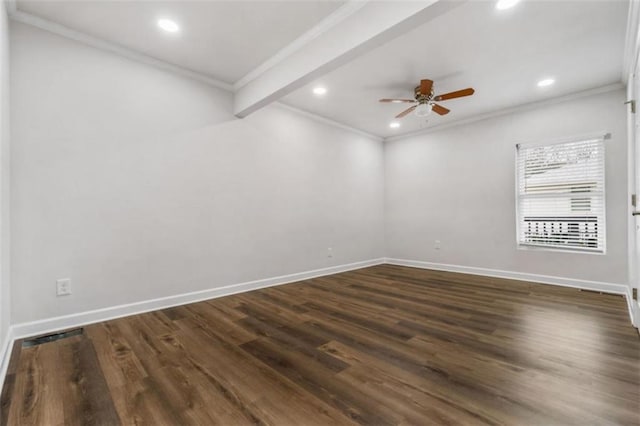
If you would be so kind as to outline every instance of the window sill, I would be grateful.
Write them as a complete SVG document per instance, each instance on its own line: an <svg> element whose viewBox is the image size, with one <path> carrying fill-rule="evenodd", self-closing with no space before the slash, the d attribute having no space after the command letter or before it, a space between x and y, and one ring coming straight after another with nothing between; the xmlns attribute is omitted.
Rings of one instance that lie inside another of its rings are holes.
<svg viewBox="0 0 640 426"><path fill-rule="evenodd" d="M578 249L571 249L554 247L550 247L535 245L530 245L518 243L517 248L518 250L531 251L546 251L566 253L577 254L581 254L596 255L601 256L606 255L606 249L602 251L598 251Z"/></svg>

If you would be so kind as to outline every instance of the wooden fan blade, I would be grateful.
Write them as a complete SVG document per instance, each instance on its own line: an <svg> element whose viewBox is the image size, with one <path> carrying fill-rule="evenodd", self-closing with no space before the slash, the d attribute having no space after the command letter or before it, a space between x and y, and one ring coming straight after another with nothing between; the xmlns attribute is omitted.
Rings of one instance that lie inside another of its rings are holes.
<svg viewBox="0 0 640 426"><path fill-rule="evenodd" d="M437 104L433 104L432 106L432 110L436 113L440 115L445 115L449 113L450 111L450 110Z"/></svg>
<svg viewBox="0 0 640 426"><path fill-rule="evenodd" d="M433 86L433 82L432 80L424 79L425 80L421 80L420 87L420 93L423 95L429 95L431 92Z"/></svg>
<svg viewBox="0 0 640 426"><path fill-rule="evenodd" d="M418 105L415 105L405 110L396 116L395 118L401 118L407 115L413 111L417 106Z"/></svg>
<svg viewBox="0 0 640 426"><path fill-rule="evenodd" d="M436 101L441 101L456 98L473 95L475 91L474 90L473 88L467 88L465 89L464 89L436 96L433 100Z"/></svg>
<svg viewBox="0 0 640 426"><path fill-rule="evenodd" d="M383 98L385 99L380 99L379 102L390 103L412 103L416 101L412 99L391 99Z"/></svg>

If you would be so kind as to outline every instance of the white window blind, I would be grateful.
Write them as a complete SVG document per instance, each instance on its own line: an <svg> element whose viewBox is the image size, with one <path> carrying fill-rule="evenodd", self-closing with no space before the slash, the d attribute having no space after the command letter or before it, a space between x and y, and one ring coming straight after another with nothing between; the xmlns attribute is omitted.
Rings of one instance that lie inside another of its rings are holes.
<svg viewBox="0 0 640 426"><path fill-rule="evenodd" d="M517 186L518 244L525 246L537 246L584 251L605 252L605 227L604 142L605 136L557 144L540 146L517 146Z"/></svg>

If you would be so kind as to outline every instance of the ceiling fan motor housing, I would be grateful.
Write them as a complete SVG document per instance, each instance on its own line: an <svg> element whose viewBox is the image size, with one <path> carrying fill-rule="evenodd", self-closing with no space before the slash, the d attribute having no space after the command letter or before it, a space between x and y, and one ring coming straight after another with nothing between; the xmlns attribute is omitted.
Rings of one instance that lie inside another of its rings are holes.
<svg viewBox="0 0 640 426"><path fill-rule="evenodd" d="M432 100L432 99L434 95L433 89L427 94L422 94L420 90L420 86L416 86L414 90L415 98L418 103L427 103Z"/></svg>

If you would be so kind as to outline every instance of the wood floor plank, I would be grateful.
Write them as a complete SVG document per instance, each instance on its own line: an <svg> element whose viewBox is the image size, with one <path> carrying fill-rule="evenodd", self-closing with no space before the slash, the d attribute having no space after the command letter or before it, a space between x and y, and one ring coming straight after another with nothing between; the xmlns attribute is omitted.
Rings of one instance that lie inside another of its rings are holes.
<svg viewBox="0 0 640 426"><path fill-rule="evenodd" d="M348 346L338 342L332 341L321 348L327 352L351 364L353 368L343 374L353 376L355 380L366 383L368 387L375 387L376 391L386 395L391 400L385 404L396 407L404 402L410 409L417 410L423 417L425 423L446 424L498 424L498 422L477 409L470 409L464 403L457 404L456 399L450 399L442 394L436 387L428 387L416 386L413 381L409 379L412 375L393 365L388 365L374 357L370 357Z"/></svg>
<svg viewBox="0 0 640 426"><path fill-rule="evenodd" d="M50 376L62 376L52 387L54 391L61 391L61 397L64 401L64 417L66 425L117 425L121 423L114 406L113 401L100 367L94 347L90 340L84 336L77 336L61 342L58 346L58 363L50 363L46 365L46 374Z"/></svg>
<svg viewBox="0 0 640 426"><path fill-rule="evenodd" d="M257 410L251 412L251 417L264 422L282 415L282 422L288 424L337 424L346 423L346 419L337 411L298 387L288 377L280 375L274 370L239 347L226 343L223 336L210 334L210 330L200 329L200 333L194 329L186 329L177 335L185 349L184 356L195 366L230 397L235 401L237 406L245 410L251 405ZM212 339L216 344L203 347L201 343L205 339ZM270 404L255 404L259 399ZM279 411L271 411L271 407L280 407ZM296 407L290 410L284 407Z"/></svg>
<svg viewBox="0 0 640 426"><path fill-rule="evenodd" d="M282 425L640 425L640 337L629 321L624 297L519 281L388 265L382 265L89 325L84 334L27 348L15 343L0 402L0 425Z"/></svg>
<svg viewBox="0 0 640 426"><path fill-rule="evenodd" d="M124 423L135 424L152 424L152 415L142 403L142 397L146 389L143 381L147 373L131 351L130 345L126 343L123 337L112 322L91 325L85 328L85 333L94 346L100 366L111 395L113 402L120 417Z"/></svg>
<svg viewBox="0 0 640 426"><path fill-rule="evenodd" d="M344 381L337 379L331 370L325 369L294 352L289 351L278 345L261 338L242 345L243 349L298 385L306 391L325 402L336 407L351 419L363 424L385 425L398 423L397 414L370 403L369 398L361 393L358 388L349 385Z"/></svg>
<svg viewBox="0 0 640 426"><path fill-rule="evenodd" d="M18 425L63 425L65 422L62 398L56 402L58 392L63 393L64 389L61 385L58 366L59 362L58 347L49 345L41 345L22 349L20 363L16 372L16 379L13 396L8 418L8 423Z"/></svg>
<svg viewBox="0 0 640 426"><path fill-rule="evenodd" d="M16 374L21 354L23 339L17 339L14 343L12 348L4 384L0 397L0 425L7 424L11 404L11 400L15 386Z"/></svg>

